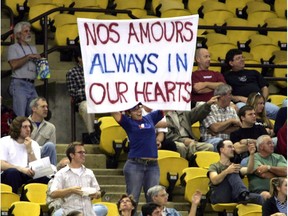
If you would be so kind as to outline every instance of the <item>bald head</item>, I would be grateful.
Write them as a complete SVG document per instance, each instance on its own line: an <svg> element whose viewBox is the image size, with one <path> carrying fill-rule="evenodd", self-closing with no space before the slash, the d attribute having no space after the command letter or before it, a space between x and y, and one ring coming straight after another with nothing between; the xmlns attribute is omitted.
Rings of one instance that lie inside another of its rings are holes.
<svg viewBox="0 0 288 216"><path fill-rule="evenodd" d="M210 65L210 55L209 51L205 48L198 48L196 51L195 55L195 59L197 63L198 67L198 70L208 70L208 69Z"/></svg>

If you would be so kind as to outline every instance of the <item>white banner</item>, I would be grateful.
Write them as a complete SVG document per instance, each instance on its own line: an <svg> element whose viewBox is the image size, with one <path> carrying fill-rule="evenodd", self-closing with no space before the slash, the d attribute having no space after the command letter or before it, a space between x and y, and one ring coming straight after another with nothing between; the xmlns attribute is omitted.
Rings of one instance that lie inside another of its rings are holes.
<svg viewBox="0 0 288 216"><path fill-rule="evenodd" d="M89 113L103 113L126 110L134 106L139 102L153 109L172 110L190 110L191 94L191 76L197 39L198 15L181 17L156 19L114 20L100 20L77 18L85 79L85 88Z"/></svg>

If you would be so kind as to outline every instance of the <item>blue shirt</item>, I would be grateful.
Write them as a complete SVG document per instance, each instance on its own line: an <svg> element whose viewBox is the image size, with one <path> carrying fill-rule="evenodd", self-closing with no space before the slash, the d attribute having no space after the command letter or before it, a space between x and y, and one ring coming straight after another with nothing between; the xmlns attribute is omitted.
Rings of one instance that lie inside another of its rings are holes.
<svg viewBox="0 0 288 216"><path fill-rule="evenodd" d="M155 126L163 117L163 111L154 111L144 116L143 116L141 120L135 120L123 114L119 124L123 127L127 134L129 139L129 148L128 158L157 158L158 156L155 130Z"/></svg>

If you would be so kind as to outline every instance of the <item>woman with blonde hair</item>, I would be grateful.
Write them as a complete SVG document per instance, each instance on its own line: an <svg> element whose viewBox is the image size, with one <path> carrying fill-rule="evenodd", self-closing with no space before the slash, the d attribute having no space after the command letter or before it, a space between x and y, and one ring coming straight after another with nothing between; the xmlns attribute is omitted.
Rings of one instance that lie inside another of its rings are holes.
<svg viewBox="0 0 288 216"><path fill-rule="evenodd" d="M262 207L262 216L283 216L287 214L287 178L285 177L275 177L277 178L272 178L270 181L270 191L271 197L265 201Z"/></svg>
<svg viewBox="0 0 288 216"><path fill-rule="evenodd" d="M251 106L254 107L255 112L256 116L256 120L258 124L260 124L264 126L269 136L270 135L272 137L275 135L273 130L274 128L274 126L267 116L266 114L265 105L265 100L264 96L260 93L252 92L248 97L246 104Z"/></svg>

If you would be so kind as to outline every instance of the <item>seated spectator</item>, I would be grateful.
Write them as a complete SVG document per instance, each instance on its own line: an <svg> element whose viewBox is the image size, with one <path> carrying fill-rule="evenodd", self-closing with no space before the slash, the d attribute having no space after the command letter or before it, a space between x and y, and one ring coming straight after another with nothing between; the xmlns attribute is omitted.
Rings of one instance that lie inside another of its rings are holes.
<svg viewBox="0 0 288 216"><path fill-rule="evenodd" d="M51 164L55 165L55 167L57 162L56 145L56 130L55 126L51 123L45 120L44 118L46 118L48 114L48 105L46 99L42 97L37 97L31 101L30 105L31 111L32 109L32 114L28 117L32 123L33 129L32 133L31 134L31 138L37 142L41 147L41 158L47 157L47 155L50 159Z"/></svg>
<svg viewBox="0 0 288 216"><path fill-rule="evenodd" d="M267 199L264 203L262 207L262 215L267 215L274 216L283 215L283 216L287 214L287 178L285 177L275 177L277 178L272 178L270 181L270 192L271 198Z"/></svg>
<svg viewBox="0 0 288 216"><path fill-rule="evenodd" d="M119 216L131 216L135 215L135 214L137 210L137 204L133 198L133 197L134 196L125 194L121 196L121 197L117 202L118 212L119 210Z"/></svg>
<svg viewBox="0 0 288 216"><path fill-rule="evenodd" d="M256 150L255 145L249 143L248 150L249 148L250 158L249 163L247 167L241 167L240 164L233 164L230 160L234 155L234 150L233 143L229 140L225 140L219 142L217 146L217 150L220 154L220 158L219 162L210 165L209 169L207 174L210 180L209 187L210 185L210 200L212 204L223 203L229 203L233 202L240 203L244 203L252 202L258 204L262 204L263 200L261 196L258 194L249 193L241 178L241 177L253 171L254 163L254 155Z"/></svg>
<svg viewBox="0 0 288 216"><path fill-rule="evenodd" d="M87 130L89 134L88 137L88 141L84 140L85 141L94 144L99 144L100 134L95 131L94 124L95 118L95 114L91 113L88 113L87 108L87 104L85 90L85 84L83 68L82 57L80 48L77 48L74 53L75 55L75 59L78 65L74 67L67 72L66 77L66 82L69 94L73 98L74 102L74 103L78 104L79 109L79 113L83 120L85 124Z"/></svg>
<svg viewBox="0 0 288 216"><path fill-rule="evenodd" d="M225 62L229 69L226 73L225 71L224 76L226 83L232 87L232 101L237 105L239 109L246 104L248 95L253 92L260 92L264 97L267 102L267 100L269 95L268 82L264 79L260 73L255 70L251 70L245 69L245 60L242 54L242 51L238 49L232 49L227 52L225 59ZM275 120L279 107L271 103L265 102L265 107L268 119L273 119Z"/></svg>
<svg viewBox="0 0 288 216"><path fill-rule="evenodd" d="M262 215L281 216L281 215L285 216L287 213L287 178L285 177L275 177L277 178L272 178L270 181L270 192L271 198L267 199L264 203L262 207Z"/></svg>
<svg viewBox="0 0 288 216"><path fill-rule="evenodd" d="M261 93L257 92L259 93L252 92L248 97L247 101L247 105L249 105L253 107L255 111L256 117L256 124L259 124L265 127L266 130L268 135L272 136L271 137L275 136L274 131L274 126L267 116L266 114L265 105L265 99L263 95L261 95Z"/></svg>
<svg viewBox="0 0 288 216"><path fill-rule="evenodd" d="M31 139L31 131L34 129L30 121L27 117L17 116L12 122L10 126L9 136L2 137L0 140L0 147L1 169L1 182L10 185L12 188L13 193L18 193L18 189L24 184L30 183L34 182L47 184L49 180L49 177L44 177L33 179L35 172L28 166L30 162L34 161L41 158L40 153L40 147L37 142Z"/></svg>
<svg viewBox="0 0 288 216"><path fill-rule="evenodd" d="M214 148L214 151L217 151L217 145L221 140L230 139L230 133L237 130L241 127L241 123L234 108L230 107L231 97L231 90L232 92L231 86L225 84L221 84L214 90L214 94L217 98L217 102L211 105L211 112L207 116L201 123L200 132L201 130L201 137L205 143L206 142L213 144Z"/></svg>
<svg viewBox="0 0 288 216"><path fill-rule="evenodd" d="M142 215L145 216L162 216L161 212L161 208L158 204L154 203L146 203L148 204L144 204L141 209Z"/></svg>
<svg viewBox="0 0 288 216"><path fill-rule="evenodd" d="M261 194L264 199L270 198L269 189L269 183L271 178L276 177L287 177L287 162L285 158L281 155L274 153L274 148L272 138L268 135L261 135L257 140L256 144L258 152L255 155L253 172L248 175L249 184L249 188L250 192ZM251 159L250 157L249 163Z"/></svg>
<svg viewBox="0 0 288 216"><path fill-rule="evenodd" d="M168 150L173 151L177 151L176 143L173 141L169 139L167 139L166 134L168 131L166 117L165 115L155 126L156 130L156 140L158 149ZM143 115L147 115L146 114L151 112L153 110L148 107L143 105Z"/></svg>
<svg viewBox="0 0 288 216"><path fill-rule="evenodd" d="M198 102L203 101L207 102L207 100L208 102L212 96L213 98L213 93L217 86L226 83L224 78L222 74L221 73L209 70L210 62L210 54L208 50L204 48L198 48L195 53L195 60L197 63L198 68L196 71L192 72L192 90L191 95L192 101Z"/></svg>
<svg viewBox="0 0 288 216"><path fill-rule="evenodd" d="M256 141L259 136L267 134L267 132L264 127L264 126L255 124L256 120L256 115L253 107L248 105L244 105L246 106L241 107L239 111L238 115L241 120L242 124L242 127L238 130L235 131L230 134L230 139L234 145L235 152L234 163L239 163L245 158L249 156L248 145L250 143L254 144L256 147ZM243 164L245 164L244 161Z"/></svg>
<svg viewBox="0 0 288 216"><path fill-rule="evenodd" d="M95 214L91 200L93 198L97 199L101 197L100 187L98 183L92 170L89 169L84 166L86 152L83 144L76 142L71 143L66 150L66 155L70 162L69 164L57 172L52 183L50 190L51 191L50 195L52 199L60 198L64 200L62 207L64 216L75 210L82 212L86 216L95 216ZM89 189L89 191L83 190L85 188Z"/></svg>
<svg viewBox="0 0 288 216"><path fill-rule="evenodd" d="M200 121L206 117L209 113L211 109L210 108L212 103L216 102L216 98L212 97L209 101L202 105L198 106L194 108L190 111L171 111L167 112L166 117L168 128L167 138L173 140L176 144L177 150L183 158L187 158L189 160L193 154L197 151L213 151L214 149L213 145L209 143L199 142L196 137L193 133L191 127L195 122Z"/></svg>
<svg viewBox="0 0 288 216"><path fill-rule="evenodd" d="M161 209L162 215L167 215L180 216L179 212L176 209L172 208L167 208L166 206L168 201L168 197L169 195L166 191L165 187L160 185L156 185L148 189L147 194L150 198L151 197L152 202L153 202L159 205Z"/></svg>

